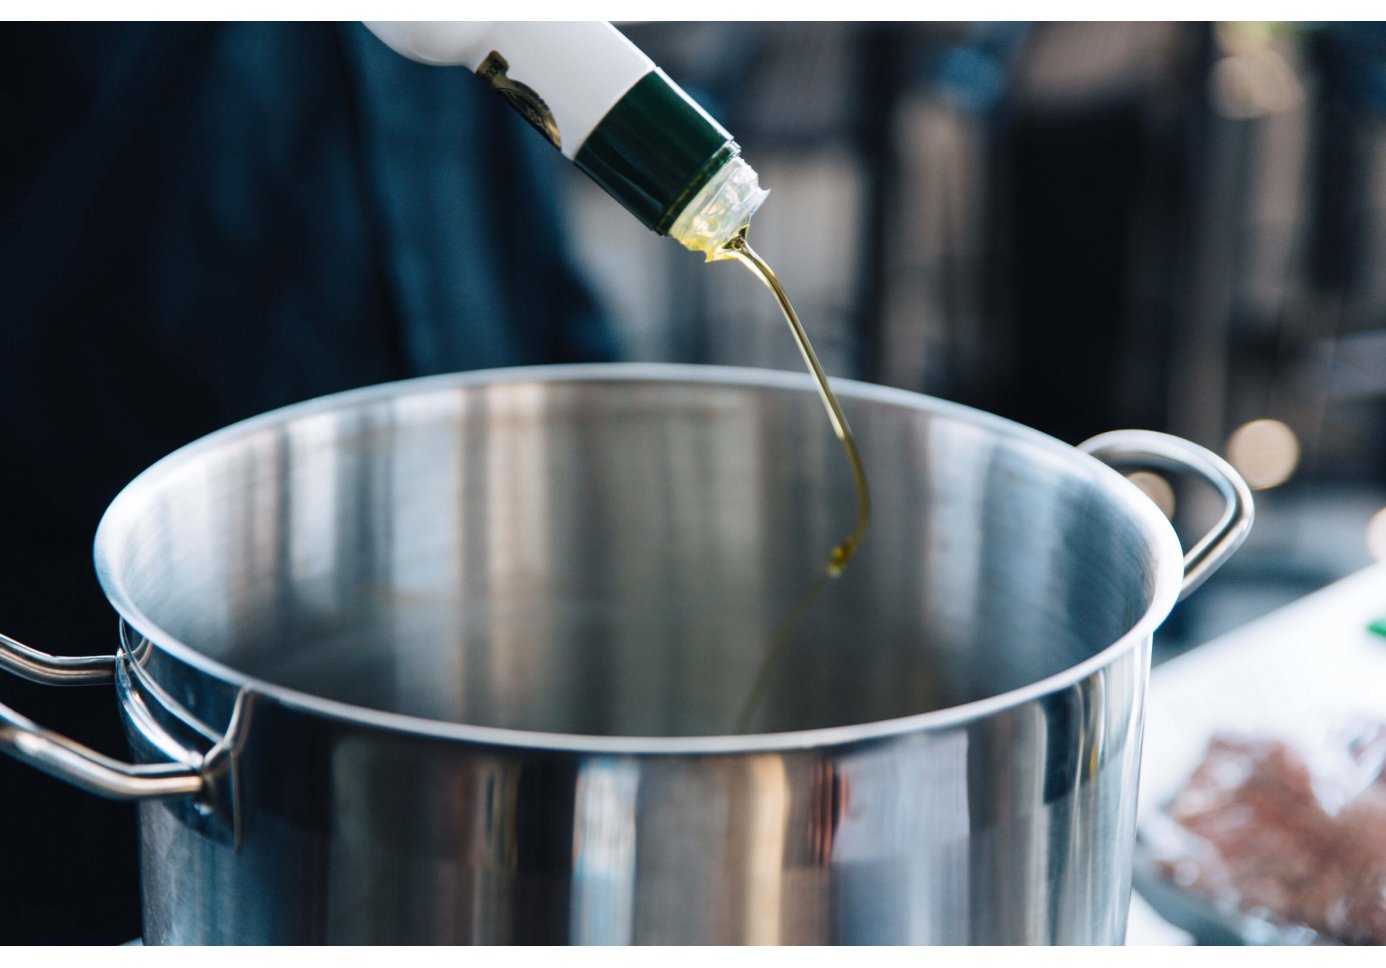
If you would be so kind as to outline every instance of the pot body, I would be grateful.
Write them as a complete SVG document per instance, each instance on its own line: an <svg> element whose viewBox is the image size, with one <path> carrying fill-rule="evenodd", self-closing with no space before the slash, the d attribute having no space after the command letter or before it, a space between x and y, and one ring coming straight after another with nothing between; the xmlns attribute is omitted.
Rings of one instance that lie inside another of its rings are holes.
<svg viewBox="0 0 1386 968"><path fill-rule="evenodd" d="M1159 512L1115 472L1076 450L1002 420L912 394L846 384L840 390L872 483L876 519L857 558L794 625L751 735L727 736L768 646L851 522L854 485L807 382L789 376L683 367L548 368L424 380L316 401L227 429L153 466L114 502L97 539L98 572L123 621L116 687L138 760L195 762L204 780L201 795L140 805L145 938L148 943L1120 943L1130 891L1143 698L1152 632L1176 600L1182 571L1178 542Z"/></svg>
<svg viewBox="0 0 1386 968"><path fill-rule="evenodd" d="M1122 943L1129 898L1146 648L1140 643L1102 671L1050 696L956 727L825 748L719 755L605 755L489 747L365 729L268 704L253 708L225 818L200 816L187 803L168 801L140 805L144 939L152 944L293 943L927 944Z"/></svg>

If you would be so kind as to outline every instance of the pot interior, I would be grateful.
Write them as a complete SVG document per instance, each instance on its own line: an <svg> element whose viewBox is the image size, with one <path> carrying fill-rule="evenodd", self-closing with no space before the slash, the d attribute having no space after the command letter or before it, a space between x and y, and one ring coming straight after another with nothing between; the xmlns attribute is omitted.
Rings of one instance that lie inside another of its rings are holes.
<svg viewBox="0 0 1386 968"><path fill-rule="evenodd" d="M607 369L550 370L548 379L424 380L299 408L226 431L156 464L112 504L98 541L98 562L107 591L139 630L157 641L170 637L233 670L275 685L370 708L447 721L560 733L655 736L724 734L731 729L778 630L854 520L854 481L809 384L772 377L712 381L692 370ZM933 710L1003 693L1063 671L1116 642L1152 607L1161 541L1139 494L1069 448L1004 422L922 397L851 386L841 394L873 488L874 521L855 559L805 610L790 634L753 728L769 732L875 721Z"/></svg>

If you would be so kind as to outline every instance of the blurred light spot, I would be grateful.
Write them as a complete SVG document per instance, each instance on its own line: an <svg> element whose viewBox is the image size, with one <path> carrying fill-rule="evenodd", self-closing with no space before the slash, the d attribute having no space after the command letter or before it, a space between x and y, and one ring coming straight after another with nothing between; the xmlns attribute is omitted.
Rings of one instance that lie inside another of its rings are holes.
<svg viewBox="0 0 1386 968"><path fill-rule="evenodd" d="M1159 474L1145 471L1136 471L1126 475L1127 479L1137 486L1157 505L1167 518L1173 518L1175 507L1175 495L1173 489L1167 480Z"/></svg>
<svg viewBox="0 0 1386 968"><path fill-rule="evenodd" d="M1366 533L1366 542L1369 553L1377 560L1386 560L1386 508L1382 508L1374 514L1368 523Z"/></svg>
<svg viewBox="0 0 1386 968"><path fill-rule="evenodd" d="M1223 21L1215 24L1213 32L1216 43L1221 51L1228 54L1237 54L1248 53L1263 49L1271 45L1274 39L1274 33L1271 25L1264 22L1249 21Z"/></svg>
<svg viewBox="0 0 1386 968"><path fill-rule="evenodd" d="M1294 70L1276 50L1268 48L1225 56L1215 63L1209 80L1212 103L1222 116L1235 120L1246 120L1283 113L1297 107L1304 99L1303 88Z"/></svg>
<svg viewBox="0 0 1386 968"><path fill-rule="evenodd" d="M1245 424L1231 434L1227 447L1228 459L1253 489L1262 490L1276 487L1289 479L1297 468L1300 455L1300 446L1295 433L1283 422L1271 419L1258 419Z"/></svg>

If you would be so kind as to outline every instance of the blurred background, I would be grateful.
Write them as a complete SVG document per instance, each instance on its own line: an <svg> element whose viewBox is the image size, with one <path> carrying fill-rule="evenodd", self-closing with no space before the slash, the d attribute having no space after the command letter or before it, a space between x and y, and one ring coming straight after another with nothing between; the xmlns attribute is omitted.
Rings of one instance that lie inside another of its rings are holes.
<svg viewBox="0 0 1386 968"><path fill-rule="evenodd" d="M1246 23L852 24L640 23L621 28L735 134L771 196L753 223L752 240L784 280L830 374L897 386L978 406L1073 442L1117 427L1152 427L1187 437L1228 457L1258 490L1258 521L1247 546L1161 629L1157 662L1386 556L1386 26ZM792 368L802 366L773 304L743 272L704 266L674 245L651 245L645 232L584 179L564 179L576 252L630 358ZM1141 481L1174 515L1185 537L1206 525L1204 495L1147 476Z"/></svg>
<svg viewBox="0 0 1386 968"><path fill-rule="evenodd" d="M1386 556L1386 26L1339 24L857 24L640 22L621 28L735 135L771 193L751 236L786 284L830 374L921 391L992 411L1072 442L1121 426L1164 429L1224 453L1258 489L1258 522L1247 545L1160 629L1157 663ZM802 366L770 296L731 264L713 265L649 234L463 70L430 68L397 57L356 24L9 25L10 56L0 61L8 151L0 154L0 425L1 630L41 648L72 656L111 651L115 621L91 574L91 539L101 512L127 480L173 448L241 417L339 389L454 369L614 358L798 369ZM0 941L125 941L139 932L133 814L1 758L0 841ZM119 728L109 694L47 689L0 675L0 701L106 752L120 753ZM1148 475L1140 483L1168 509L1185 538L1207 525L1208 495Z"/></svg>

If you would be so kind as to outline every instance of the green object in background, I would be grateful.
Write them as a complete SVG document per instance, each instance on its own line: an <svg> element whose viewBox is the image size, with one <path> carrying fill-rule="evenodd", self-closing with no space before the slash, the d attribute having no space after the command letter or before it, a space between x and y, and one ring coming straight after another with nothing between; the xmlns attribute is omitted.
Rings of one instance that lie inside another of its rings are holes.
<svg viewBox="0 0 1386 968"><path fill-rule="evenodd" d="M1386 637L1386 616L1371 622L1367 627L1368 631L1379 636Z"/></svg>

